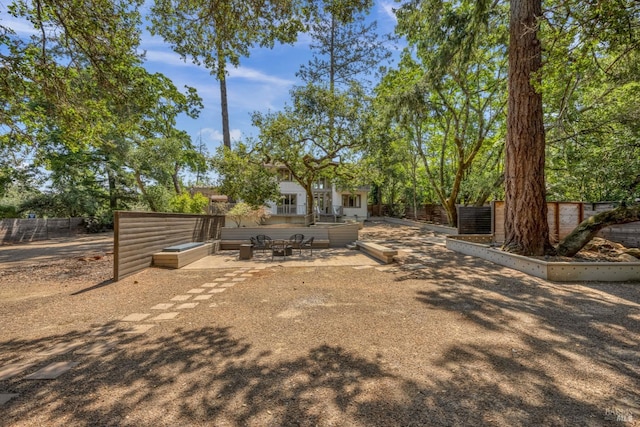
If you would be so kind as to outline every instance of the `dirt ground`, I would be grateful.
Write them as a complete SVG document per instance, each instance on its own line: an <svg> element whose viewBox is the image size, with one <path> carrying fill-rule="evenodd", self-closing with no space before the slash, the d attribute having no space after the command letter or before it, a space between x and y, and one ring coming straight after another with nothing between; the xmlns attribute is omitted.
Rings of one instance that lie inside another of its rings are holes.
<svg viewBox="0 0 640 427"><path fill-rule="evenodd" d="M445 249L439 235L417 228L374 222L361 230L360 238L381 241L400 250L399 263L386 267L288 267L278 264L260 271L149 269L118 282L111 282L112 258L108 250L0 268L0 395L13 395L0 409L1 426L175 426L489 426L542 425L567 426L640 425L640 283L552 283ZM133 313L152 313L156 305L171 302L174 298L245 274L246 279L169 320L137 322L154 326L142 334L128 334L129 323L121 321ZM24 378L49 362L77 362L71 370L54 380L31 380ZM106 352L86 355L77 350L54 354L45 350L68 344L105 344ZM32 363L22 374L3 378L3 366Z"/></svg>

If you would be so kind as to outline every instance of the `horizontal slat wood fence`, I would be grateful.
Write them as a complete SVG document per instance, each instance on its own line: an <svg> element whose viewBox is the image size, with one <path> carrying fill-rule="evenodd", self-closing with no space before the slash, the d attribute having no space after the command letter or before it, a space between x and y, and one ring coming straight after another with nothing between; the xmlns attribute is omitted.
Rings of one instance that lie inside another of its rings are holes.
<svg viewBox="0 0 640 427"><path fill-rule="evenodd" d="M224 226L224 216L193 215L183 214L116 211L115 215L114 232L114 280L119 280L152 265L152 255L166 247L179 244L192 242L220 240L220 229Z"/></svg>
<svg viewBox="0 0 640 427"><path fill-rule="evenodd" d="M5 243L15 243L46 240L53 238L69 237L86 232L83 222L83 218L51 218L47 219L40 218L36 219L4 219L0 220L0 242Z"/></svg>
<svg viewBox="0 0 640 427"><path fill-rule="evenodd" d="M479 207L463 206L457 206L458 222L457 228L460 235L467 234L492 234L492 207L488 206Z"/></svg>

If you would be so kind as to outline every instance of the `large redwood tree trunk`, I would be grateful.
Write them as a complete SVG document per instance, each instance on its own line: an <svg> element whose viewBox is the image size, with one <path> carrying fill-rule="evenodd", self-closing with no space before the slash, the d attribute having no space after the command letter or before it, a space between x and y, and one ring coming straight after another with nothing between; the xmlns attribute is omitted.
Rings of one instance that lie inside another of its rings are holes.
<svg viewBox="0 0 640 427"><path fill-rule="evenodd" d="M553 250L549 240L544 169L545 161L545 136L543 124L542 96L535 89L531 83L532 76L541 68L541 46L537 36L537 20L542 14L541 0L510 0L510 23L507 134L505 162L505 239L503 250L524 255L540 255Z"/></svg>

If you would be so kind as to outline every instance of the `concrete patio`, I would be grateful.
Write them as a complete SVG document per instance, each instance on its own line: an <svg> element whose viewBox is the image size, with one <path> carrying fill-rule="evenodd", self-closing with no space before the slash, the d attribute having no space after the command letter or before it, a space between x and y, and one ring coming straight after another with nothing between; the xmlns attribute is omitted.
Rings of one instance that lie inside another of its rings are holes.
<svg viewBox="0 0 640 427"><path fill-rule="evenodd" d="M272 258L271 251L254 251L252 259L248 260L239 260L239 250L229 250L221 251L213 255L207 256L184 267L185 270L190 270L232 268L240 268L247 267L251 268L276 266L283 267L296 267L359 266L382 266L383 264L359 251L345 248L329 248L325 249L314 249L313 255L307 250L303 250L301 255L295 248L292 255L285 257L277 256Z"/></svg>

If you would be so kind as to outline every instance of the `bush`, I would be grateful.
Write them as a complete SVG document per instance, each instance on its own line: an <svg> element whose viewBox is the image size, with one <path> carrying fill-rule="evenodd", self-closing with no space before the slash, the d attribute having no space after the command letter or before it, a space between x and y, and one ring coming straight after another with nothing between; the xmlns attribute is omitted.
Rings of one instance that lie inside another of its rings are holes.
<svg viewBox="0 0 640 427"><path fill-rule="evenodd" d="M13 205L0 205L0 219L9 218L20 218L21 216L18 210L18 207Z"/></svg>
<svg viewBox="0 0 640 427"><path fill-rule="evenodd" d="M205 214L209 201L207 197L199 193L192 196L186 192L175 196L169 202L171 212L182 213Z"/></svg>

